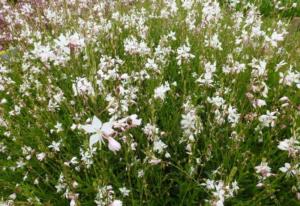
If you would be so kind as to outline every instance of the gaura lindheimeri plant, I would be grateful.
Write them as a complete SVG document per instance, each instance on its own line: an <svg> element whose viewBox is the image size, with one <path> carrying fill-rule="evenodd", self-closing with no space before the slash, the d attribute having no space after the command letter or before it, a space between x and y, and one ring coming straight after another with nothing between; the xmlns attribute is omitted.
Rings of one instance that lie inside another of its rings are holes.
<svg viewBox="0 0 300 206"><path fill-rule="evenodd" d="M256 205L300 205L300 45L299 18L293 16L300 14L300 3L296 0L132 0L47 0L17 1L0 0L0 205L11 206L68 205L72 206L173 205L198 205L212 206L235 205L251 206Z"/></svg>
<svg viewBox="0 0 300 206"><path fill-rule="evenodd" d="M108 147L111 151L115 152L120 150L121 146L119 142L114 139L114 137L118 135L118 131L123 132L127 129L138 126L141 124L141 120L137 119L137 115L132 115L130 116L117 121L112 121L104 123L102 123L95 115L93 118L91 124L83 125L81 125L81 127L86 133L91 134L89 141L89 146L92 147L95 143L99 142L100 144L104 142L104 139L108 141Z"/></svg>

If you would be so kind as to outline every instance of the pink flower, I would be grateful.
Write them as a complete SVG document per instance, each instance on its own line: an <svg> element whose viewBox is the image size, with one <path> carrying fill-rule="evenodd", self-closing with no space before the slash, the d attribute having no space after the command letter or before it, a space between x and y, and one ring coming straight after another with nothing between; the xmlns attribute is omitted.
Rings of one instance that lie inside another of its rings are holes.
<svg viewBox="0 0 300 206"><path fill-rule="evenodd" d="M261 164L255 167L256 173L260 174L263 177L268 177L272 175L271 170L271 169L268 165L268 163L263 161L262 163L261 161Z"/></svg>

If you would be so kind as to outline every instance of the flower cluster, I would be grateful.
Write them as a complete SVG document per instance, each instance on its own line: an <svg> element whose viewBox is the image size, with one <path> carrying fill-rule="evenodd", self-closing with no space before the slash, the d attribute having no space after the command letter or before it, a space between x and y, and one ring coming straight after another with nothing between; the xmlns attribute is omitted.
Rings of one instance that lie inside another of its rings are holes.
<svg viewBox="0 0 300 206"><path fill-rule="evenodd" d="M115 121L111 121L104 123L103 123L95 116L93 117L92 122L91 124L84 125L80 125L80 129L81 128L87 133L92 134L90 137L89 142L89 146L92 147L95 143L100 142L98 143L103 143L105 138L108 142L108 147L111 151L115 152L120 150L121 146L119 142L115 140L114 136L117 136L119 132L123 132L130 128L138 126L141 124L141 120L137 119L137 115L131 115L131 116Z"/></svg>
<svg viewBox="0 0 300 206"><path fill-rule="evenodd" d="M0 0L0 205L68 205L72 206L87 205L110 206L135 205L276 205L298 205L300 198L300 91L299 32L293 30L291 20L280 17L281 12L295 11L300 5L291 1L272 1L267 7L264 1L230 0L115 0L56 0L14 1ZM274 7L267 18L260 13L270 6Z"/></svg>

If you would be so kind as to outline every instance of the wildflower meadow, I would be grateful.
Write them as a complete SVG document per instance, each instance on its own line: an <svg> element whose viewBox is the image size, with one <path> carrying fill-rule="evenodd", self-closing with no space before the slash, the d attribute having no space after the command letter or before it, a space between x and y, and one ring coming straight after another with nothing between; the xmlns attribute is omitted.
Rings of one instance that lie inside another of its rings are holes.
<svg viewBox="0 0 300 206"><path fill-rule="evenodd" d="M54 0L0 0L0 206L156 206L193 206L300 206L300 0Z"/></svg>

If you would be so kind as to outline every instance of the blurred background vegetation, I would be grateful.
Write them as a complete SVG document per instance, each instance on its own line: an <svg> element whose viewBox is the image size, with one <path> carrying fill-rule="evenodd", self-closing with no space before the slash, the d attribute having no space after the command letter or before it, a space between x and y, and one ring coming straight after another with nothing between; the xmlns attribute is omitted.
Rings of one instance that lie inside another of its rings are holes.
<svg viewBox="0 0 300 206"><path fill-rule="evenodd" d="M300 0L218 0L220 4L224 5L225 6L229 6L230 2L235 2L233 1L239 2L243 4L252 3L259 6L261 14L264 16L269 16L267 17L274 16L278 16L286 17L290 18L296 16L300 17ZM20 2L26 2L26 0L7 0L10 2L14 4ZM293 7L292 6L293 4L297 6ZM282 9L279 8L282 7L286 7ZM135 0L138 1L140 0Z"/></svg>
<svg viewBox="0 0 300 206"><path fill-rule="evenodd" d="M274 0L249 0L249 2L253 2L257 5L259 5L260 11L262 15L267 16L275 16L279 15L283 17L289 17L300 16L300 1L298 0L280 0L282 1ZM278 4L280 8L281 7L288 7L283 9L276 8L276 5L273 3L275 2L281 2L281 4ZM297 7L293 7L293 4L297 5L295 6Z"/></svg>

